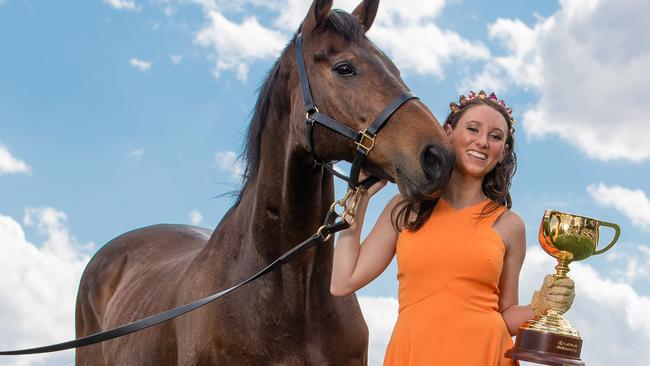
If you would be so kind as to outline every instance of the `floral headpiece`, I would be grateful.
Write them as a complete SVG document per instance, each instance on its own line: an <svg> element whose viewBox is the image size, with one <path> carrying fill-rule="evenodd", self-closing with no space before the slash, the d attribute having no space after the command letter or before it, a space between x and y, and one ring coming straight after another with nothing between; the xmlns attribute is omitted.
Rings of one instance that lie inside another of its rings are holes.
<svg viewBox="0 0 650 366"><path fill-rule="evenodd" d="M450 102L450 108L453 115L459 112L473 100L477 98L482 100L486 99L494 103L503 107L506 111L510 118L511 126L513 126L516 122L512 115L512 109L507 107L504 100L499 100L493 91L489 96L481 89L478 94L477 94L472 91L470 91L467 97L461 95L458 103Z"/></svg>

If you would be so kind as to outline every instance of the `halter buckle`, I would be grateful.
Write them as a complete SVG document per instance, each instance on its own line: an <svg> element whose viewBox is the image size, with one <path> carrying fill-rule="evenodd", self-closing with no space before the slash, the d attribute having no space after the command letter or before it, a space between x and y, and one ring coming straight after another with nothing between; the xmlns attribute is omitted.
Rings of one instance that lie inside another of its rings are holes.
<svg viewBox="0 0 650 366"><path fill-rule="evenodd" d="M367 156L372 149L373 149L375 144L375 140L374 137L367 133L367 129L363 129L365 130L359 131L359 136L358 141L355 141L355 145L356 144L358 149L360 149L364 150L363 154Z"/></svg>

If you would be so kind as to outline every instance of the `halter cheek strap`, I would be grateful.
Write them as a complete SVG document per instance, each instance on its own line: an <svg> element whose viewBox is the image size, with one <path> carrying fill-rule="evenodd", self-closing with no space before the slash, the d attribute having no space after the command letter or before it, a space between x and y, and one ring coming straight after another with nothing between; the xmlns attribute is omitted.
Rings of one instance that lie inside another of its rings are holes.
<svg viewBox="0 0 650 366"><path fill-rule="evenodd" d="M335 176L347 181L350 188L354 188L360 185L358 179L361 166L370 152L374 148L376 135L394 113L409 100L418 98L414 93L407 91L391 102L365 130L357 131L319 111L314 102L310 87L303 51L302 40L302 34L298 34L295 41L295 48L298 73L306 111L307 145L311 155L317 163L322 165ZM324 161L317 155L313 143L313 127L317 123L354 141L356 145L355 153L349 175L347 177L333 169L333 163ZM372 177L361 183L366 188L375 183L377 178Z"/></svg>

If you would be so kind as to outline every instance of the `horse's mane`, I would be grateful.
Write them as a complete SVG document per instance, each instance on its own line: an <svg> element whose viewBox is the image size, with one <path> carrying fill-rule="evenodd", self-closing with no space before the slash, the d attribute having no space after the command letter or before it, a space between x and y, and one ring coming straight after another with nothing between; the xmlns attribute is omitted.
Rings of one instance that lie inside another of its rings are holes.
<svg viewBox="0 0 650 366"><path fill-rule="evenodd" d="M298 30L283 50L280 56L268 73L265 79L260 85L258 89L258 98L256 103L252 112L252 117L244 143L244 148L240 158L244 163L243 177L240 189L238 194L237 203L241 200L243 194L248 184L256 178L259 169L260 159L260 145L262 133L264 129L269 110L272 95L275 85L281 62L287 55L288 50L294 42L299 32ZM363 28L357 18L343 11L335 9L330 14L327 20L321 28L314 30L318 32L331 32L343 38L348 42L359 41L365 37L365 33Z"/></svg>

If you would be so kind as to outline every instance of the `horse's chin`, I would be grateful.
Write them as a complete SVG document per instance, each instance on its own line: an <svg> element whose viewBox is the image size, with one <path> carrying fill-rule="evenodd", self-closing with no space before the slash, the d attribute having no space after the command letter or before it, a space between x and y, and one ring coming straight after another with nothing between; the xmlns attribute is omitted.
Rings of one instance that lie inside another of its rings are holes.
<svg viewBox="0 0 650 366"><path fill-rule="evenodd" d="M396 183L396 179L392 175L388 174L385 170L380 168L373 164L364 164L363 169L369 171L370 175L381 179L385 179L390 182L392 183Z"/></svg>
<svg viewBox="0 0 650 366"><path fill-rule="evenodd" d="M440 197L442 193L442 188L436 187L432 187L426 184L422 185L416 184L412 180L405 176L401 176L397 181L398 189L403 198L409 201L420 201L433 200Z"/></svg>

